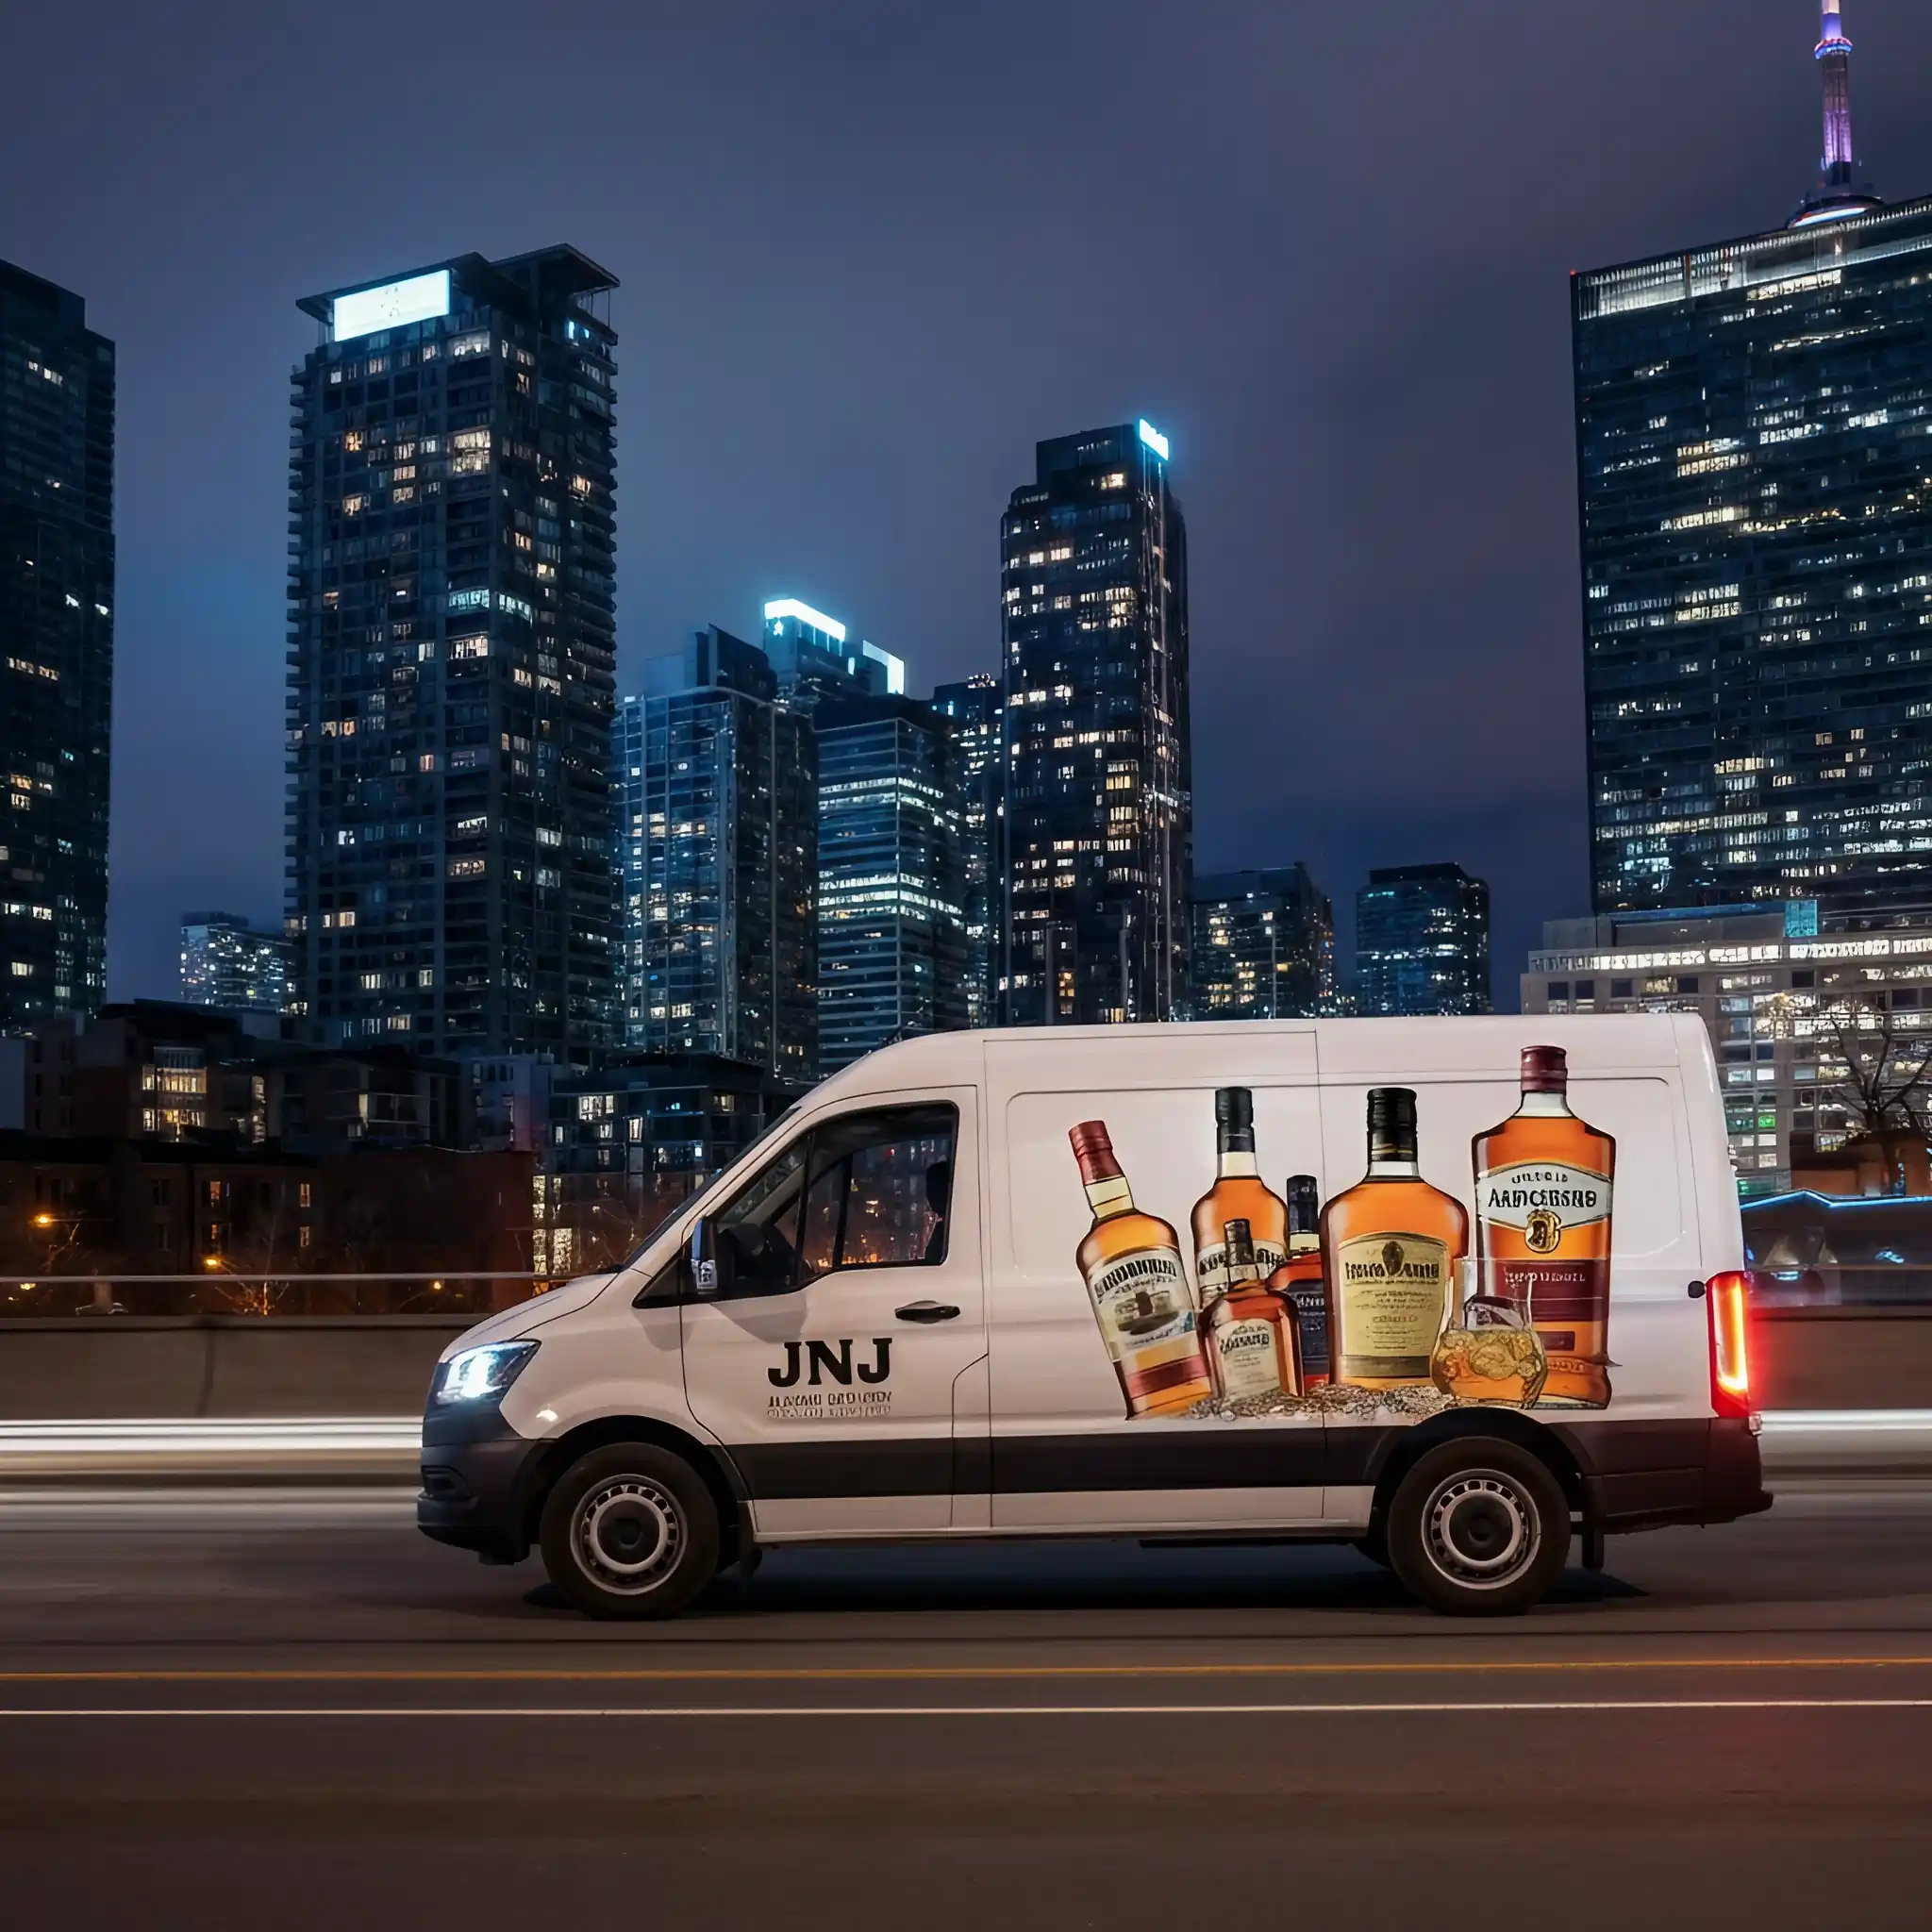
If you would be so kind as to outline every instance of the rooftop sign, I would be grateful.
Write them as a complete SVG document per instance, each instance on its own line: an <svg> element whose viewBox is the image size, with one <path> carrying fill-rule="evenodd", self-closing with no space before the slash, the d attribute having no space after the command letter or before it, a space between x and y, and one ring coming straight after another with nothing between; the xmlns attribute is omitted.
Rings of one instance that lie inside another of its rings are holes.
<svg viewBox="0 0 1932 1932"><path fill-rule="evenodd" d="M331 304L331 334L340 342L374 332L449 314L451 306L450 271L443 269L334 297Z"/></svg>

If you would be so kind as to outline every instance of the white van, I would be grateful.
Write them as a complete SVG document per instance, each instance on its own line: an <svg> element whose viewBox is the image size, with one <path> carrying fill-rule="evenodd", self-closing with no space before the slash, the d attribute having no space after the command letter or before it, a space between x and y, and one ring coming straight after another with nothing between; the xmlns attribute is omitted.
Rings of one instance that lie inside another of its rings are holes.
<svg viewBox="0 0 1932 1932"><path fill-rule="evenodd" d="M726 1566L787 1542L1103 1536L1174 1541L1345 1541L1390 1566L1418 1600L1451 1614L1518 1611L1561 1573L1574 1535L1596 1568L1608 1532L1727 1521L1766 1507L1746 1361L1744 1253L1717 1066L1694 1015L1212 1024L931 1036L889 1047L825 1081L616 1272L573 1282L483 1322L444 1352L425 1412L419 1524L431 1537L508 1563L540 1546L551 1578L583 1610L608 1618L671 1615Z"/></svg>

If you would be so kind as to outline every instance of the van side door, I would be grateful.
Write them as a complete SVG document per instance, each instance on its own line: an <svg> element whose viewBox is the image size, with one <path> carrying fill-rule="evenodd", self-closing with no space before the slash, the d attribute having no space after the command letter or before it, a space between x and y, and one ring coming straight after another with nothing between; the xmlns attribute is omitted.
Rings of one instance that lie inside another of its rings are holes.
<svg viewBox="0 0 1932 1932"><path fill-rule="evenodd" d="M993 1528L1145 1533L1309 1525L1322 1520L1324 1432L1318 1404L1291 1396L1217 1401L1206 1386L1208 1337L1191 1359L1189 1312L1199 1323L1203 1296L1192 1215L1217 1183L1217 1091L1238 1088L1249 1097L1258 1175L1278 1197L1291 1174L1323 1174L1313 1032L1176 1028L1092 1046L988 1042L992 1259L990 1347ZM1092 1143L1094 1127L1106 1129L1135 1214L1127 1241L1091 1241L1098 1224L1076 1145Z"/></svg>
<svg viewBox="0 0 1932 1932"><path fill-rule="evenodd" d="M972 1088L874 1097L814 1119L712 1217L717 1291L686 1298L683 1329L684 1382L691 1412L728 1450L749 1488L759 1539L946 1530L953 1517L955 1383L986 1355L976 1092Z"/></svg>

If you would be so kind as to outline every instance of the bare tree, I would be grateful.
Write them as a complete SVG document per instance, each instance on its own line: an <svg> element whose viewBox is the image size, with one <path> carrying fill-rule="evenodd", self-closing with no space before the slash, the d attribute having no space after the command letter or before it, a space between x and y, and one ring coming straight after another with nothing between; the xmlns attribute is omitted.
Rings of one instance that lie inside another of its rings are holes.
<svg viewBox="0 0 1932 1932"><path fill-rule="evenodd" d="M1820 1002L1815 1024L1822 1063L1827 1050L1835 1062L1835 1078L1828 1090L1831 1102L1844 1111L1854 1138L1876 1140L1896 1133L1924 1138L1932 1128L1932 1041L1920 1033L1904 1034L1890 1004L1855 992L1830 995Z"/></svg>

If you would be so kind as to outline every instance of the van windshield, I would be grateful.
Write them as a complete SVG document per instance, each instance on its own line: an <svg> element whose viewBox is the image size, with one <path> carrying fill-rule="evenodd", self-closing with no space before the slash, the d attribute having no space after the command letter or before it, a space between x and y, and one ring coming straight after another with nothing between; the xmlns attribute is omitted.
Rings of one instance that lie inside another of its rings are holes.
<svg viewBox="0 0 1932 1932"><path fill-rule="evenodd" d="M688 1197L661 1218L625 1260L621 1267L628 1268L634 1265L672 1222L701 1208L715 1194L725 1175L735 1171L744 1159L761 1152L783 1133L789 1131L801 1110L802 1103L796 1103L776 1118L745 1152L708 1178L695 1193Z"/></svg>

